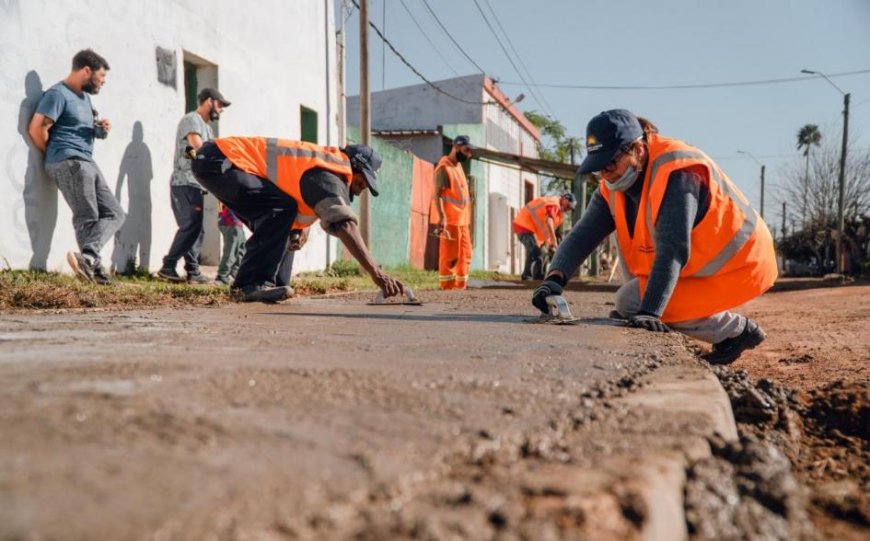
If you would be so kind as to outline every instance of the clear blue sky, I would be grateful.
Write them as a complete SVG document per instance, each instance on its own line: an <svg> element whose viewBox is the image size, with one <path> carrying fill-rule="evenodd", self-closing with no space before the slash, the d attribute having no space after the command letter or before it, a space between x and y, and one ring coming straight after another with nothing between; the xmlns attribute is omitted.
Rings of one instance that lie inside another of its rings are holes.
<svg viewBox="0 0 870 541"><path fill-rule="evenodd" d="M801 77L800 70L805 68L830 74L870 69L870 0L620 0L592 2L577 0L478 0L496 31L500 28L488 9L492 6L531 77L530 84L633 86L682 85L737 82ZM671 90L586 90L537 87L543 106L536 101L518 76L472 0L427 0L438 17L469 56L496 80L509 97L526 94L519 108L550 111L574 135L584 137L587 120L604 109L625 107L654 121L663 134L688 141L714 157L757 207L759 203L759 164L736 150L748 150L767 166L766 216L778 225L779 208L773 208L776 186L785 167L800 157L795 147L797 130L806 123L818 124L825 140L841 140L843 95L822 79L752 86ZM420 0L369 0L370 19L420 72L432 81L479 72L451 43ZM831 78L836 85L851 94L850 147L870 148L870 73ZM418 84L422 82L387 49L382 62L382 42L370 31L370 90ZM350 96L359 92L358 12L354 11L348 20L347 92ZM403 1L439 51L435 52L403 6ZM499 35L511 55L510 45ZM336 0L336 14L342 0Z"/></svg>

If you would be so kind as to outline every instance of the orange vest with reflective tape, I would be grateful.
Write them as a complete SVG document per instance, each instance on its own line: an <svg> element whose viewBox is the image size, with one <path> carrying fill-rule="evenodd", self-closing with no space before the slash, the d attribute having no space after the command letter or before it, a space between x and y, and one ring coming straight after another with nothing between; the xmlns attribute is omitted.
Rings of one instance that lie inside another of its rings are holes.
<svg viewBox="0 0 870 541"><path fill-rule="evenodd" d="M649 139L649 156L632 238L625 215L625 194L608 190L603 180L598 188L609 206L615 222L620 255L631 273L639 279L641 298L644 294L655 257L655 226L670 174L674 171L691 167L704 170L704 175L709 184L710 206L704 218L691 230L689 259L681 271L674 291L662 316L664 322L677 322L706 317L738 306L758 296L772 286L778 275L773 242L767 226L740 191L711 158L698 149L681 141L650 134Z"/></svg>
<svg viewBox="0 0 870 541"><path fill-rule="evenodd" d="M517 225L533 232L540 247L550 236L547 224L548 215L547 208L554 205L558 210L554 219L554 230L558 229L562 224L564 219L564 215L561 208L559 196L543 196L532 200L521 209L514 220L513 224Z"/></svg>
<svg viewBox="0 0 870 541"><path fill-rule="evenodd" d="M305 203L301 195L300 182L302 176L308 169L319 168L327 170L337 175L349 185L352 179L352 171L349 158L336 147L324 147L312 143L281 139L258 137L227 137L213 140L224 155L238 168L248 173L271 181L280 189L289 195L298 203L298 214L292 228L299 229L311 226L318 218L314 210Z"/></svg>
<svg viewBox="0 0 870 541"><path fill-rule="evenodd" d="M444 212L447 225L470 225L469 191L464 171L459 163L454 165L447 156L443 156L437 164L435 172L436 176L439 169L443 169L447 174L449 181L449 186L439 194L444 203Z"/></svg>

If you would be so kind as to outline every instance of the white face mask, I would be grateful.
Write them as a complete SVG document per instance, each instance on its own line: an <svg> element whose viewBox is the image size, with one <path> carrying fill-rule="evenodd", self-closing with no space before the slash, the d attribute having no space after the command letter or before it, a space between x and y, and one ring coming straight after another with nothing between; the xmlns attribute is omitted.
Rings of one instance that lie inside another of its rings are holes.
<svg viewBox="0 0 870 541"><path fill-rule="evenodd" d="M621 192L625 192L635 183L639 176L639 171L633 166L628 166L620 178L612 182L605 180L605 184L609 190Z"/></svg>

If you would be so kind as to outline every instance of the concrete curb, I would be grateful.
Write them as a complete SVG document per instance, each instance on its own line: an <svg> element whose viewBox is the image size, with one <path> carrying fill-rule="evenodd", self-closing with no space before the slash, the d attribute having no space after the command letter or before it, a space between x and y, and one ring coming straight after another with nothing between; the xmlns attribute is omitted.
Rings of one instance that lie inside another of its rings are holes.
<svg viewBox="0 0 870 541"><path fill-rule="evenodd" d="M713 374L700 366L664 366L642 379L645 385L637 391L622 398L618 401L633 408L644 408L668 415L693 415L699 420L694 433L689 434L675 446L665 450L651 450L652 456L643 458L635 470L640 493L647 505L648 513L641 534L643 539L653 541L669 541L688 538L684 508L684 488L686 480L686 469L692 462L712 455L706 437L717 434L729 441L738 439L737 429L729 399L721 385Z"/></svg>

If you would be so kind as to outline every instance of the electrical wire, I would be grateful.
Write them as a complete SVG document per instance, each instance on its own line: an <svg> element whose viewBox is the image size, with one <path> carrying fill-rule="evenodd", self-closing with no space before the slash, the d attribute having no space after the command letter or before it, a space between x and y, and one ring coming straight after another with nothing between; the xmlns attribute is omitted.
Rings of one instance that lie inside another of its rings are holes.
<svg viewBox="0 0 870 541"><path fill-rule="evenodd" d="M427 0L422 0L425 6L437 23L461 53L478 69L480 73L486 73L484 69L479 66L464 50L446 28L429 4Z"/></svg>
<svg viewBox="0 0 870 541"><path fill-rule="evenodd" d="M403 63L416 75L436 91L454 100L469 104L478 105L487 105L497 103L493 101L481 101L467 100L454 95L448 92L436 85L419 72L395 47L386 37L376 25L369 20L368 24L376 33L379 37L390 49L396 56ZM359 10L359 6L356 0L351 1Z"/></svg>
<svg viewBox="0 0 870 541"><path fill-rule="evenodd" d="M800 81L807 81L821 78L821 76L805 76L800 77L734 82L676 85L655 85L617 86L561 84L543 83L537 86L550 88L593 90L664 90L689 89L712 88L776 84ZM828 74L828 77L836 77L870 73L870 69ZM524 83L502 81L501 84L522 86Z"/></svg>
<svg viewBox="0 0 870 541"><path fill-rule="evenodd" d="M405 0L400 0L403 7L422 35L428 41L432 48L454 75L460 76L459 74L447 60L441 52L439 47L437 47L406 5Z"/></svg>
<svg viewBox="0 0 870 541"><path fill-rule="evenodd" d="M543 94L539 89L530 72L513 44L509 34L501 23L497 13L488 0L484 1L492 14L497 26L498 26L506 40L508 45L531 83L532 88L528 88L531 94L541 107L551 118L553 117L552 108L545 98L543 98Z"/></svg>

